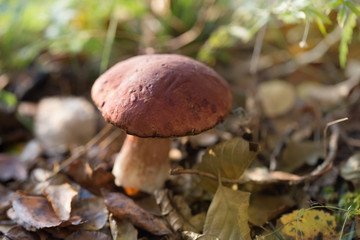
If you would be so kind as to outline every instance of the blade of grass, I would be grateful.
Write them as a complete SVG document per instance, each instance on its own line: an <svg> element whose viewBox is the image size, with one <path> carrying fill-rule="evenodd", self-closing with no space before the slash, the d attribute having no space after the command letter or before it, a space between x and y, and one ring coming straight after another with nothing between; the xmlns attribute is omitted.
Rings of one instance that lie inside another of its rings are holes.
<svg viewBox="0 0 360 240"><path fill-rule="evenodd" d="M102 74L108 67L111 51L114 41L116 33L116 31L118 23L118 12L116 7L112 8L114 9L112 13L109 25L106 36L104 47L101 59L100 68L100 74ZM114 2L116 1L113 1L113 6L114 6Z"/></svg>

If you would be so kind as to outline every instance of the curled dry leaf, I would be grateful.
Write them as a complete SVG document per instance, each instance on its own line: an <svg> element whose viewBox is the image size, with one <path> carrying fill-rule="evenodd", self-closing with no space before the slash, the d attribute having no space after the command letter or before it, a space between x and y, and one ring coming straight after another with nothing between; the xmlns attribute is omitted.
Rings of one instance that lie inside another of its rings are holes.
<svg viewBox="0 0 360 240"><path fill-rule="evenodd" d="M103 190L102 193L104 197L106 206L111 213L116 217L123 220L127 220L131 222L135 226L139 227L155 235L166 235L171 233L171 232L162 221L156 218L152 215L140 207L131 199L125 195L120 193L110 192Z"/></svg>
<svg viewBox="0 0 360 240"><path fill-rule="evenodd" d="M58 217L54 211L51 205L45 197L35 196L28 196L21 194L16 194L12 202L12 206L15 211L18 218L17 220L18 224L22 225L28 230L47 228L52 227L59 226L62 222Z"/></svg>
<svg viewBox="0 0 360 240"><path fill-rule="evenodd" d="M51 185L47 186L44 190L44 193L46 197L51 204L52 205L53 209L60 220L65 221L65 220L69 220L71 211L71 205L73 198L77 195L77 191L71 187L68 183L63 183L65 184L57 185Z"/></svg>
<svg viewBox="0 0 360 240"><path fill-rule="evenodd" d="M114 240L137 240L138 231L134 227L128 220L121 220L115 217L114 218L112 214L110 214L109 219L112 236Z"/></svg>
<svg viewBox="0 0 360 240"><path fill-rule="evenodd" d="M179 195L173 197L168 190L158 190L154 193L156 198L157 204L160 204L162 214L166 219L174 231L179 231L183 230L188 231L201 232L205 218L202 213L193 217L191 213L191 209L185 201L183 197Z"/></svg>
<svg viewBox="0 0 360 240"><path fill-rule="evenodd" d="M222 178L232 179L234 180L239 179L244 172L256 156L259 150L259 145L255 143L248 142L241 138L233 138L233 139L220 143L211 147L207 149L198 168L200 171L210 173L216 176L220 176ZM218 185L217 181L207 178L201 176L201 183L204 188L209 191L214 192L216 191Z"/></svg>
<svg viewBox="0 0 360 240"><path fill-rule="evenodd" d="M16 180L21 181L25 180L27 177L27 170L25 164L18 159L17 157L6 154L0 154L0 181L7 181L12 179Z"/></svg>
<svg viewBox="0 0 360 240"><path fill-rule="evenodd" d="M239 191L235 191L220 184L211 203L206 217L204 228L204 234L208 234L217 236L221 239L229 239L250 240L250 229L248 223L248 212L250 193Z"/></svg>
<svg viewBox="0 0 360 240"><path fill-rule="evenodd" d="M73 205L71 214L75 216L79 216L85 221L80 227L81 229L90 230L97 230L102 229L105 225L108 219L108 212L105 204L103 199L98 197L92 197L94 198L90 198L77 201L73 202Z"/></svg>

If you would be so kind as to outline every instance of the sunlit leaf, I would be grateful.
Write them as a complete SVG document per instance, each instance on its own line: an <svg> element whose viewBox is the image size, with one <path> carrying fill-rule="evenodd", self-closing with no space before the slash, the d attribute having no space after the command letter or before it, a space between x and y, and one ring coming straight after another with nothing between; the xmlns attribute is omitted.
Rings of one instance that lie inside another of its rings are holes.
<svg viewBox="0 0 360 240"><path fill-rule="evenodd" d="M309 210L296 210L291 213L282 216L279 220L278 226L277 227L280 234L284 239L317 239L319 235L324 239L337 239L339 234L337 228L335 216L329 214L323 211L315 209Z"/></svg>
<svg viewBox="0 0 360 240"><path fill-rule="evenodd" d="M360 11L358 9L359 5L357 6L351 1L345 1L344 4L354 13L359 16L360 15Z"/></svg>
<svg viewBox="0 0 360 240"><path fill-rule="evenodd" d="M318 27L320 31L323 35L326 35L327 33L325 26L322 20L320 19L322 18L316 17L315 19Z"/></svg>
<svg viewBox="0 0 360 240"><path fill-rule="evenodd" d="M47 186L44 190L44 192L48 200L51 204L57 216L58 216L60 220L68 220L70 217L71 208L71 204L73 199L77 194L77 191L71 187L68 183L64 183L66 184L56 185L51 185Z"/></svg>
<svg viewBox="0 0 360 240"><path fill-rule="evenodd" d="M241 138L234 138L232 139L221 143L208 148L202 159L202 161L199 165L199 170L204 172L211 173L216 176L220 175L222 178L237 179L239 178L254 159L259 150L258 144L249 142ZM209 191L215 192L217 188L218 183L214 180L208 178L202 177L201 182L204 188Z"/></svg>
<svg viewBox="0 0 360 240"><path fill-rule="evenodd" d="M212 201L208 210L205 222L204 229L204 234L208 234L217 236L221 239L229 239L250 240L250 229L248 225L248 212L250 193L239 191L235 191L229 188L219 185L219 186Z"/></svg>
<svg viewBox="0 0 360 240"><path fill-rule="evenodd" d="M337 17L338 24L342 27L344 26L345 21L347 17L347 10L345 5L342 5L338 14Z"/></svg>
<svg viewBox="0 0 360 240"><path fill-rule="evenodd" d="M345 24L343 29L342 34L341 40L339 48L339 57L340 65L343 69L345 66L347 57L349 49L348 50L348 46L352 39L353 35L353 31L356 25L356 21L357 17L355 13L350 13Z"/></svg>
<svg viewBox="0 0 360 240"><path fill-rule="evenodd" d="M57 226L59 226L62 222L57 216L53 209L51 205L46 199L45 197L29 196L18 194L14 198L12 202L13 207L18 217L18 223L24 227L28 230L47 228Z"/></svg>

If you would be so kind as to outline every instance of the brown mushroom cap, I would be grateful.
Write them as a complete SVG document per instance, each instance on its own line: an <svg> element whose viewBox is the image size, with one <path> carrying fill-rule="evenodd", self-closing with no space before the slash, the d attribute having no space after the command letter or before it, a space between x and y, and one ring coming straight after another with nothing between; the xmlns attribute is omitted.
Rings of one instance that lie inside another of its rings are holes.
<svg viewBox="0 0 360 240"><path fill-rule="evenodd" d="M92 88L92 96L93 100L107 121L123 129L126 133L142 137L163 137L182 136L192 134L197 134L210 128L223 121L230 111L232 104L232 95L228 83L213 70L205 65L188 57L171 54L159 54L157 55L145 55L133 57L118 63L108 70L97 79Z"/></svg>

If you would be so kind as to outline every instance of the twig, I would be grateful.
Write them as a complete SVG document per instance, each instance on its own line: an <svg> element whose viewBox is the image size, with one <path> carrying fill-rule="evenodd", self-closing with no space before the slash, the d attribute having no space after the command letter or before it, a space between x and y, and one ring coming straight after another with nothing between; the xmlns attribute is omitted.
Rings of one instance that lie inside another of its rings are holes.
<svg viewBox="0 0 360 240"><path fill-rule="evenodd" d="M174 168L176 169L171 169L170 174L173 175L188 174L192 174L207 177L216 181L219 181L219 178L215 175L211 173L207 172L200 171L195 169L186 169ZM244 183L245 181L241 179L235 179L221 178L221 182L226 183Z"/></svg>
<svg viewBox="0 0 360 240"><path fill-rule="evenodd" d="M216 181L219 181L224 183L241 184L252 182L261 183L268 183L278 181L285 182L289 182L292 184L297 184L302 182L306 180L324 173L330 169L331 169L336 154L337 148L337 144L339 136L339 130L336 126L336 124L345 121L349 118L343 118L327 123L327 124L324 130L324 139L325 145L327 142L327 136L326 132L330 126L333 126L333 130L329 140L329 152L327 155L327 148L325 148L325 161L316 168L310 173L302 176L294 175L298 178L296 180L292 179L272 179L269 181L257 181L250 179L234 179L222 178L218 177L211 173L207 172L203 172L198 170L192 169L179 169L179 168L171 170L171 175L186 174L193 174L201 176L207 177Z"/></svg>
<svg viewBox="0 0 360 240"><path fill-rule="evenodd" d="M73 154L68 158L62 162L58 168L52 172L52 174L47 178L51 178L53 177L64 169L82 156L86 153L88 149L102 141L104 137L108 136L111 131L113 127L112 125L108 124L95 136L84 146L80 146L75 149L74 154Z"/></svg>
<svg viewBox="0 0 360 240"><path fill-rule="evenodd" d="M326 128L325 126L323 134L324 136L324 156L326 162L327 160L327 132L329 127L336 124L341 122L349 120L348 119L348 117L344 117L346 118L343 118L336 120L330 122L326 124Z"/></svg>

